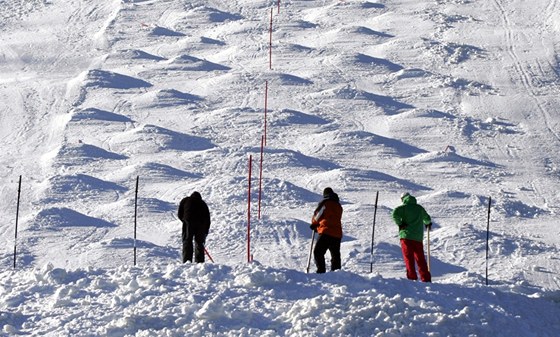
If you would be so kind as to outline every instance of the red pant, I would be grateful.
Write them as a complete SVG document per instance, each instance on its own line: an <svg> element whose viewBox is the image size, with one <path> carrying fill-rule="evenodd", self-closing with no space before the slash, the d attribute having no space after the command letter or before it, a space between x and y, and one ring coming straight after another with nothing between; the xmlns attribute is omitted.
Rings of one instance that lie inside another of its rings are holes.
<svg viewBox="0 0 560 337"><path fill-rule="evenodd" d="M423 243L418 241L405 239L401 239L401 245L404 261L406 266L407 278L411 280L418 280L415 263L416 265L417 263L421 281L426 282L431 282L431 274L428 268L424 254Z"/></svg>

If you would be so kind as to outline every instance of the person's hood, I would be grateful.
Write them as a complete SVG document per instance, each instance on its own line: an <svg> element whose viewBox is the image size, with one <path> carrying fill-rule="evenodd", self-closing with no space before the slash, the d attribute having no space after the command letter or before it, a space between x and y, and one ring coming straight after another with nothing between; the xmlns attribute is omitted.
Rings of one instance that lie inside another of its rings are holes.
<svg viewBox="0 0 560 337"><path fill-rule="evenodd" d="M333 200L337 202L341 201L339 199L338 193L333 192L329 194L324 196L323 199L324 200Z"/></svg>
<svg viewBox="0 0 560 337"><path fill-rule="evenodd" d="M402 200L403 204L417 204L417 201L415 197L411 195L406 195Z"/></svg>

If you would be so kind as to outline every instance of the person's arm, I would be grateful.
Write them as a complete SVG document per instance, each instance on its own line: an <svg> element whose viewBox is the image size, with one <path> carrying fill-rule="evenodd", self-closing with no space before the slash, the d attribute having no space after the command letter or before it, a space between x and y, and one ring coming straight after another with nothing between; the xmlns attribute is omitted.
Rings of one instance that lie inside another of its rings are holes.
<svg viewBox="0 0 560 337"><path fill-rule="evenodd" d="M319 224L319 223L324 212L326 208L324 205L314 214L314 215L312 219L312 223L315 224Z"/></svg>
<svg viewBox="0 0 560 337"><path fill-rule="evenodd" d="M400 206L396 208L395 208L392 213L392 218L395 224L398 226L399 230L405 230L408 225L403 218L404 206Z"/></svg>
<svg viewBox="0 0 560 337"><path fill-rule="evenodd" d="M395 208L392 213L392 218L394 222L397 226L401 226L403 223L402 211L402 207L398 206L400 207Z"/></svg>
<svg viewBox="0 0 560 337"><path fill-rule="evenodd" d="M187 197L183 205L183 219L181 220L188 222L192 219L190 218L195 216L193 206L195 207L195 205L193 205L193 199L192 199L189 197Z"/></svg>
<svg viewBox="0 0 560 337"><path fill-rule="evenodd" d="M311 222L310 228L315 231L316 231L320 224L320 221L322 216L324 212L326 207L324 201L320 203L314 212Z"/></svg>
<svg viewBox="0 0 560 337"><path fill-rule="evenodd" d="M205 227L206 235L208 235L210 226L211 224L211 219L209 209L206 203L204 203L205 212L206 220L206 225Z"/></svg>
<svg viewBox="0 0 560 337"><path fill-rule="evenodd" d="M424 225L431 224L431 218L430 216L424 208L422 208L423 214L423 223Z"/></svg>
<svg viewBox="0 0 560 337"><path fill-rule="evenodd" d="M423 208L423 223L426 229L430 230L432 225L431 220L431 218L429 214Z"/></svg>
<svg viewBox="0 0 560 337"><path fill-rule="evenodd" d="M182 217L184 213L184 204L186 200L186 198L183 198L181 201L179 206L177 215L178 219L182 221L183 220Z"/></svg>

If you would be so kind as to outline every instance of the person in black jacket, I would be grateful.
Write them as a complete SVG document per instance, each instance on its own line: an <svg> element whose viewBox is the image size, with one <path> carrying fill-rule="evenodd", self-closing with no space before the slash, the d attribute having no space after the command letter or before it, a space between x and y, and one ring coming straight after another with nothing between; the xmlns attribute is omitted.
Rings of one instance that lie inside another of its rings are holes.
<svg viewBox="0 0 560 337"><path fill-rule="evenodd" d="M182 262L186 263L187 261L192 262L193 256L193 238L195 243L194 250L195 263L203 263L205 259L205 249L204 247L211 223L209 210L207 205L201 197L200 193L195 191L188 197L183 198L180 203L178 211L178 216L182 223L182 242L183 246L182 255Z"/></svg>

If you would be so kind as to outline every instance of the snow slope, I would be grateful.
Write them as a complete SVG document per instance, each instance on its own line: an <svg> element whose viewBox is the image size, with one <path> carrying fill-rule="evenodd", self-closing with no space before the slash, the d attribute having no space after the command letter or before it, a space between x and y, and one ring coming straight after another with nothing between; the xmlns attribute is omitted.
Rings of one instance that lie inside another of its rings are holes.
<svg viewBox="0 0 560 337"><path fill-rule="evenodd" d="M560 4L554 0L355 1L351 0L286 1L273 1L41 0L28 1L0 0L0 176L2 265L0 295L0 322L3 334L70 336L299 335L303 336L486 335L557 336L559 329L559 246L558 229L560 125L556 112L560 85ZM389 215L404 190L413 193L435 219L430 241L433 285L405 281L397 234ZM342 198L344 210L343 271L321 275L305 274L310 238L309 219L324 187L331 186ZM180 265L180 223L175 216L179 200L197 189L210 206L213 224L206 244L216 263ZM251 253L255 262L247 264L247 196L249 155L252 159ZM14 229L19 175L22 179L17 242L17 268L13 268ZM265 125L267 129L263 160L261 218L258 213L260 147ZM492 197L488 267L490 284L486 286L487 198ZM133 239L135 184L139 176L137 241ZM375 191L379 191L373 255L371 249ZM132 246L138 247L138 265L133 267ZM269 26L272 17L272 55L269 59Z"/></svg>

